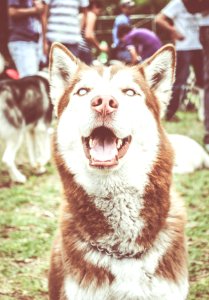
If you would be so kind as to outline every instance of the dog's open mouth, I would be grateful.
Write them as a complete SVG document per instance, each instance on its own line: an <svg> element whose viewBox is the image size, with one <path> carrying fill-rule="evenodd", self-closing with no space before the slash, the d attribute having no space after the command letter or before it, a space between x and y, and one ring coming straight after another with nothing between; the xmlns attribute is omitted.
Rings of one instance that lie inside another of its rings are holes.
<svg viewBox="0 0 209 300"><path fill-rule="evenodd" d="M129 147L131 140L131 136L122 139L115 136L115 134L109 129L105 127L99 127L94 129L89 137L83 138L82 139L85 154L88 159L91 166L102 168L107 167L112 167L118 164L119 159L123 157L126 153Z"/></svg>

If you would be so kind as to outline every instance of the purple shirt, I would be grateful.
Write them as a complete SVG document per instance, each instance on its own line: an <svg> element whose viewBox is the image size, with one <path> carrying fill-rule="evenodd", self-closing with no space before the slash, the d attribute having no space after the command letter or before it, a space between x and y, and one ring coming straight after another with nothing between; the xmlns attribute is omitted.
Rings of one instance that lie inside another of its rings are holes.
<svg viewBox="0 0 209 300"><path fill-rule="evenodd" d="M162 45L161 41L160 40L154 32L145 28L134 28L127 34L125 39L126 45L134 45L138 53L142 58L143 60L153 55Z"/></svg>

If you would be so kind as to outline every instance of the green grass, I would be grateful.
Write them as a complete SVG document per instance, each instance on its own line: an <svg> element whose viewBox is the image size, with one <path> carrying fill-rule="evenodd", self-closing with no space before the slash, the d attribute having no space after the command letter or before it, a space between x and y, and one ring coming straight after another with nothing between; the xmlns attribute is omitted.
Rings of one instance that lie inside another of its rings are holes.
<svg viewBox="0 0 209 300"><path fill-rule="evenodd" d="M50 249L54 234L56 229L61 195L59 179L53 166L48 166L48 173L40 177L32 176L27 168L23 169L30 178L25 185L17 185L11 184L4 167L0 165L0 279L0 299L5 300L19 299L22 300L43 300L48 299L47 294L47 272L49 264ZM208 224L209 216L209 170L201 170L192 174L174 176L174 182L177 190L184 199L186 204L188 215L187 232L189 256L190 292L189 300L194 300L198 299L205 300L209 300L209 249L208 240L209 228ZM169 132L176 132L189 135L201 143L203 136L203 127L201 123L197 121L195 113L179 113L182 122L174 123L164 123Z"/></svg>
<svg viewBox="0 0 209 300"><path fill-rule="evenodd" d="M32 299L36 300L47 299L47 273L49 260L50 248L57 222L57 213L60 201L59 180L53 168L49 166L48 174L40 177L30 176L29 181L24 185L14 185L9 188L2 188L0 191L0 281L0 299L4 300L17 299ZM5 181L9 180L4 178Z"/></svg>
<svg viewBox="0 0 209 300"><path fill-rule="evenodd" d="M209 300L209 238L208 240L209 231L209 170L198 170L192 174L182 175L175 175L174 180L175 186L180 195L184 198L187 209L187 215L188 219L186 231L188 240L189 264L190 286L190 293L189 300L194 300L198 299L205 300ZM197 121L196 113L185 113L179 112L178 115L181 120L179 123L169 122L165 123L166 128L169 133L178 133L187 135L193 138L197 141L202 144L203 136L204 132L202 123Z"/></svg>

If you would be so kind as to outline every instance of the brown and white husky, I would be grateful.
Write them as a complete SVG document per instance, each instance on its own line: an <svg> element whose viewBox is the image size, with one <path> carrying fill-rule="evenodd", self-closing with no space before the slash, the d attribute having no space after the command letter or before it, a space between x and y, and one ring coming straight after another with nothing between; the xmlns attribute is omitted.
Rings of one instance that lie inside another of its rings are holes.
<svg viewBox="0 0 209 300"><path fill-rule="evenodd" d="M173 152L166 134L161 124L160 117L169 102L175 70L175 52L172 45L165 46L142 65L131 66L89 67L79 61L65 48L59 44L53 44L50 57L50 72L51 96L58 119L58 124L54 139L54 157L64 189L64 196L59 231L52 250L49 278L49 292L51 300L179 300L186 299L188 290L187 258L184 233L185 215L182 203L171 191L173 158Z"/></svg>

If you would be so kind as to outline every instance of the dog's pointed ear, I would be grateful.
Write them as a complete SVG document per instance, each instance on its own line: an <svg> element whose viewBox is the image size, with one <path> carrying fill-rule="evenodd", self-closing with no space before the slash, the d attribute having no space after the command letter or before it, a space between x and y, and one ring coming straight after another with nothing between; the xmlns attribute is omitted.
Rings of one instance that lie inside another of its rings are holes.
<svg viewBox="0 0 209 300"><path fill-rule="evenodd" d="M53 44L50 51L49 60L50 87L50 94L52 102L55 108L55 112L57 115L57 108L59 101L64 94L66 90L69 85L69 83L71 76L75 73L78 68L79 61L73 55L68 49L61 44L59 43L53 43Z"/></svg>
<svg viewBox="0 0 209 300"><path fill-rule="evenodd" d="M176 60L175 49L172 44L168 44L160 49L149 59L142 65L142 71L147 82L149 86L156 96L160 104L161 110L161 117L163 116L167 107L169 103L172 92L172 88L175 78L175 66Z"/></svg>

